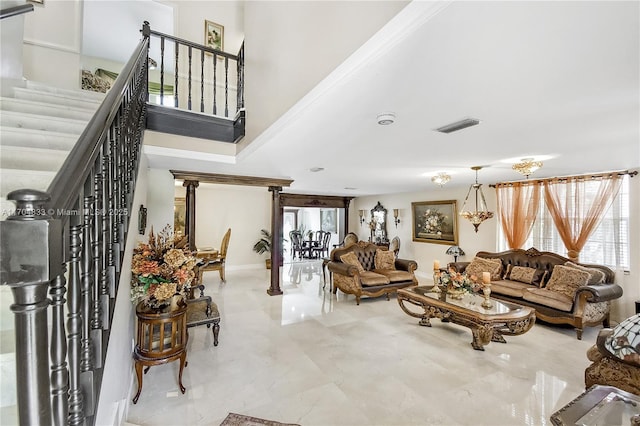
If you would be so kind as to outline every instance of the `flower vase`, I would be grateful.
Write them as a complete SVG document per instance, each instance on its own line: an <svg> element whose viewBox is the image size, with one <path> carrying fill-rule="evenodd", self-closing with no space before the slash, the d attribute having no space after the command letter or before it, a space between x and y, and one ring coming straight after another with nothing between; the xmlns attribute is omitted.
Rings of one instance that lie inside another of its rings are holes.
<svg viewBox="0 0 640 426"><path fill-rule="evenodd" d="M447 293L451 298L451 299L458 300L463 300L465 291L461 289L452 288L448 288Z"/></svg>
<svg viewBox="0 0 640 426"><path fill-rule="evenodd" d="M175 294L170 300L170 311L175 311L182 307L185 304L183 295Z"/></svg>

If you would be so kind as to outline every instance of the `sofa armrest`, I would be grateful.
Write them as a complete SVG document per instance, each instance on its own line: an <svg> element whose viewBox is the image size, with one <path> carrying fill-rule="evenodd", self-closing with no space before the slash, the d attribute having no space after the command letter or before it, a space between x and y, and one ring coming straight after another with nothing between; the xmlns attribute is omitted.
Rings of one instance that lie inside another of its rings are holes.
<svg viewBox="0 0 640 426"><path fill-rule="evenodd" d="M330 271L337 274L348 276L354 276L358 275L358 269L356 266L345 263L330 261L327 266Z"/></svg>
<svg viewBox="0 0 640 426"><path fill-rule="evenodd" d="M579 287L576 292L575 299L577 301L581 293L590 293L586 300L589 302L599 302L617 299L622 296L623 292L622 288L616 284L598 284L594 285L588 285Z"/></svg>
<svg viewBox="0 0 640 426"><path fill-rule="evenodd" d="M471 263L469 262L452 262L448 264L448 268L452 268L457 272L463 273L468 265Z"/></svg>
<svg viewBox="0 0 640 426"><path fill-rule="evenodd" d="M396 259L395 262L395 266L397 270L402 270L410 272L414 272L417 268L418 266L417 262L413 260L401 259Z"/></svg>

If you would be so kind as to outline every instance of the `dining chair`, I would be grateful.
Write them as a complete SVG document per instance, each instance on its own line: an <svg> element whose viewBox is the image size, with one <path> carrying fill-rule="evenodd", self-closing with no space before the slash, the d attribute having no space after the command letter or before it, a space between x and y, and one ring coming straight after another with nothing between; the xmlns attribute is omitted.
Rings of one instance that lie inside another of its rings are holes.
<svg viewBox="0 0 640 426"><path fill-rule="evenodd" d="M289 231L289 237L291 244L292 256L294 260L297 257L302 260L303 254L303 245L302 232L295 230Z"/></svg>
<svg viewBox="0 0 640 426"><path fill-rule="evenodd" d="M204 264L198 266L197 281L198 285L202 283L203 275L204 272L213 271L219 271L221 281L226 283L225 272L226 257L231 233L231 229L229 228L223 237L221 245L219 254L217 257L206 260Z"/></svg>
<svg viewBox="0 0 640 426"><path fill-rule="evenodd" d="M331 239L332 233L324 231L318 231L323 233L321 238L322 238L319 242L318 246L313 248L314 257L318 258L326 253L327 257L329 254L329 244Z"/></svg>

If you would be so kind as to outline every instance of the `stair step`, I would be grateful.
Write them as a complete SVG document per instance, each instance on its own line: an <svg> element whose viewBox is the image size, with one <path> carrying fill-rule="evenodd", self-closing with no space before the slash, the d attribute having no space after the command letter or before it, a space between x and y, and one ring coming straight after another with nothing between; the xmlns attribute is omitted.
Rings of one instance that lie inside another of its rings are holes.
<svg viewBox="0 0 640 426"><path fill-rule="evenodd" d="M53 171L42 171L13 169L0 169L0 194L5 197L12 191L19 189L33 189L42 191L46 191L50 183L57 173Z"/></svg>
<svg viewBox="0 0 640 426"><path fill-rule="evenodd" d="M26 87L29 89L45 92L54 93L68 96L73 97L91 99L102 101L105 98L106 94L102 93L84 90L63 89L46 85L47 84L31 81L27 81Z"/></svg>
<svg viewBox="0 0 640 426"><path fill-rule="evenodd" d="M61 150L8 146L2 146L0 149L0 168L5 169L21 169L26 170L49 171L55 172L60 169L69 152Z"/></svg>
<svg viewBox="0 0 640 426"><path fill-rule="evenodd" d="M78 139L78 135L74 134L60 133L42 130L0 126L0 146L13 146L29 148L35 148L59 150L63 150L70 151L74 146Z"/></svg>
<svg viewBox="0 0 640 426"><path fill-rule="evenodd" d="M43 115L32 114L9 111L3 111L0 117L0 126L23 128L50 131L61 133L75 134L80 135L84 130L87 124L85 120L78 120L65 118L51 117Z"/></svg>
<svg viewBox="0 0 640 426"><path fill-rule="evenodd" d="M85 97L80 98L76 96L72 96L65 94L60 94L52 92L47 92L24 88L15 87L14 90L14 99L20 99L48 103L48 104L61 105L95 111L101 103L101 100L87 98Z"/></svg>
<svg viewBox="0 0 640 426"><path fill-rule="evenodd" d="M52 117L65 118L88 121L93 117L95 111L84 108L71 107L60 105L53 105L46 103L22 99L0 97L0 108L3 112L8 111L50 116Z"/></svg>

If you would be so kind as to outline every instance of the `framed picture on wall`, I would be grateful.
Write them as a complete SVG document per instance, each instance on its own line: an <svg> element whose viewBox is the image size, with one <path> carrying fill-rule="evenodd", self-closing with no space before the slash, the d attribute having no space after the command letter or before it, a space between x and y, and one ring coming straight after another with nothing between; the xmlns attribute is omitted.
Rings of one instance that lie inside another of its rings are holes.
<svg viewBox="0 0 640 426"><path fill-rule="evenodd" d="M337 233L337 226L336 209L324 209L320 211L321 226L321 230L333 233Z"/></svg>
<svg viewBox="0 0 640 426"><path fill-rule="evenodd" d="M215 23L211 21L205 20L205 46L221 51L225 50L224 49L224 28L222 25Z"/></svg>
<svg viewBox="0 0 640 426"><path fill-rule="evenodd" d="M412 202L412 236L413 241L430 243L454 245L458 245L457 214L456 200L446 200L444 201L434 201Z"/></svg>
<svg viewBox="0 0 640 426"><path fill-rule="evenodd" d="M182 197L176 197L174 200L174 234L183 236L185 233L186 211L186 198Z"/></svg>

